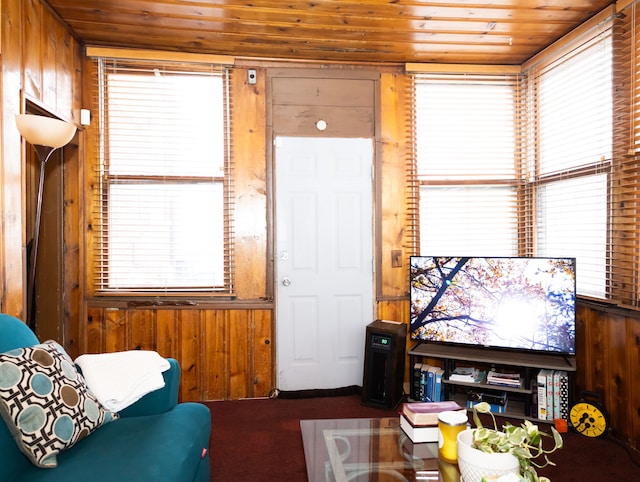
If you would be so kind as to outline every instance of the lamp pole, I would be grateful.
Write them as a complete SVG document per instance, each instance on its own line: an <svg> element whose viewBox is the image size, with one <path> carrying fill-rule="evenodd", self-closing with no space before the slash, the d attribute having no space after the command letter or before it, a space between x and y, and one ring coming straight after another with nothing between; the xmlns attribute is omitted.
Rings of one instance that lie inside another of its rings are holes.
<svg viewBox="0 0 640 482"><path fill-rule="evenodd" d="M28 114L18 114L16 118L16 125L22 137L33 146L40 161L40 172L37 196L36 215L33 240L30 252L28 271L27 302L27 323L30 328L35 331L35 287L37 256L39 240L46 163L55 150L69 143L77 131L75 125L50 117Z"/></svg>
<svg viewBox="0 0 640 482"><path fill-rule="evenodd" d="M34 234L30 252L28 287L27 312L27 323L30 328L35 331L35 289L36 267L41 219L45 172L46 163L56 149L52 147L39 145L33 145L40 162L40 168L36 207L36 215L34 227Z"/></svg>

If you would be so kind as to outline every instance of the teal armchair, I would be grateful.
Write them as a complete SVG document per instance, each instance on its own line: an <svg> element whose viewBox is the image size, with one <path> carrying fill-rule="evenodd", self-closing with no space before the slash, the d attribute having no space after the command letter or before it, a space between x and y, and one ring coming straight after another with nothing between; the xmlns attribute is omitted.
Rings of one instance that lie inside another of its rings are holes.
<svg viewBox="0 0 640 482"><path fill-rule="evenodd" d="M120 482L125 481L202 482L210 480L209 450L211 422L210 410L203 404L192 402L178 403L178 388L180 381L180 369L176 360L169 359L170 369L162 374L166 383L163 388L150 393L119 413L119 418L101 426L71 447L57 454L57 466L52 468L40 468L33 464L20 450L4 420L0 419L0 482L62 481L81 480ZM19 348L27 348L40 343L36 336L22 321L5 314L0 314L0 354ZM2 380L2 368L0 364L0 383Z"/></svg>

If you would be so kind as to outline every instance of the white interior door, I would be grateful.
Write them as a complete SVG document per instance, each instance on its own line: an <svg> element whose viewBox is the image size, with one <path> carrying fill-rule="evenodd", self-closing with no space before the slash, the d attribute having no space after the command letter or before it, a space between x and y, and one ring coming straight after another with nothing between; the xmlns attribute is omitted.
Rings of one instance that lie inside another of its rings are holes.
<svg viewBox="0 0 640 482"><path fill-rule="evenodd" d="M277 383L280 390L296 390L336 388L362 384L366 325L373 321L373 260L372 183L373 139L364 139L277 137L275 150L276 192L277 303L276 313L277 347Z"/></svg>

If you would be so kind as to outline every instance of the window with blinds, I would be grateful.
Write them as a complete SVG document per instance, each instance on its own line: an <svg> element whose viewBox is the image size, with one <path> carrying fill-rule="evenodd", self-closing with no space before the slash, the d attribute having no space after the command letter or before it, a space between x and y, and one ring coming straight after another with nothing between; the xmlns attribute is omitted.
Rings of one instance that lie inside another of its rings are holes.
<svg viewBox="0 0 640 482"><path fill-rule="evenodd" d="M612 49L611 29L607 28L553 61L532 66L526 71L533 116L528 122L535 128L529 149L529 179L535 192L530 209L535 209L535 250L539 256L569 256L577 258L577 289L579 294L607 299L608 218L613 147Z"/></svg>
<svg viewBox="0 0 640 482"><path fill-rule="evenodd" d="M415 80L415 151L420 192L419 216L420 220L420 252L424 255L515 255L518 251L518 235L519 133L516 128L518 111L518 77L509 75L475 75L419 74Z"/></svg>
<svg viewBox="0 0 640 482"><path fill-rule="evenodd" d="M580 295L610 299L612 161L614 149L614 122L612 29L599 26L598 31L560 55L544 57L545 61L527 67L518 75L453 74L449 75L415 74L416 107L415 111L417 174L420 185L420 252L427 255L467 255L577 257L577 288Z"/></svg>
<svg viewBox="0 0 640 482"><path fill-rule="evenodd" d="M640 15L637 1L633 1L617 14L613 20L613 71L612 75L614 110L613 122L614 156L612 165L611 200L609 242L609 258L610 274L607 279L608 289L612 300L624 306L640 307L640 163L639 159L640 139L640 89L639 85L640 65Z"/></svg>
<svg viewBox="0 0 640 482"><path fill-rule="evenodd" d="M228 151L229 100L227 94L228 72L211 65L170 64L156 65L138 61L97 59L98 123L97 156L93 163L92 221L94 286L97 294L118 293L232 292L231 169Z"/></svg>

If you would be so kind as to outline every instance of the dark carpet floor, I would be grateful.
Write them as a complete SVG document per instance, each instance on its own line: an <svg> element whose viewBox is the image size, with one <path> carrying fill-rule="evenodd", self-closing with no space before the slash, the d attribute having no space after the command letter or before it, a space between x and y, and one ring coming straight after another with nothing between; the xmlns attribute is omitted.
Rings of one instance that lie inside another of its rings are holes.
<svg viewBox="0 0 640 482"><path fill-rule="evenodd" d="M264 482L272 481L287 482L307 482L303 445L299 422L304 419L369 418L395 416L395 411L363 406L358 395L293 399L261 399L208 402L212 415L211 465L212 481L223 482L247 481ZM611 438L593 439L571 432L563 435L565 445L563 449L553 454L551 458L558 466L541 470L539 474L548 476L554 482L577 482L640 481L640 466L636 463L637 454Z"/></svg>

